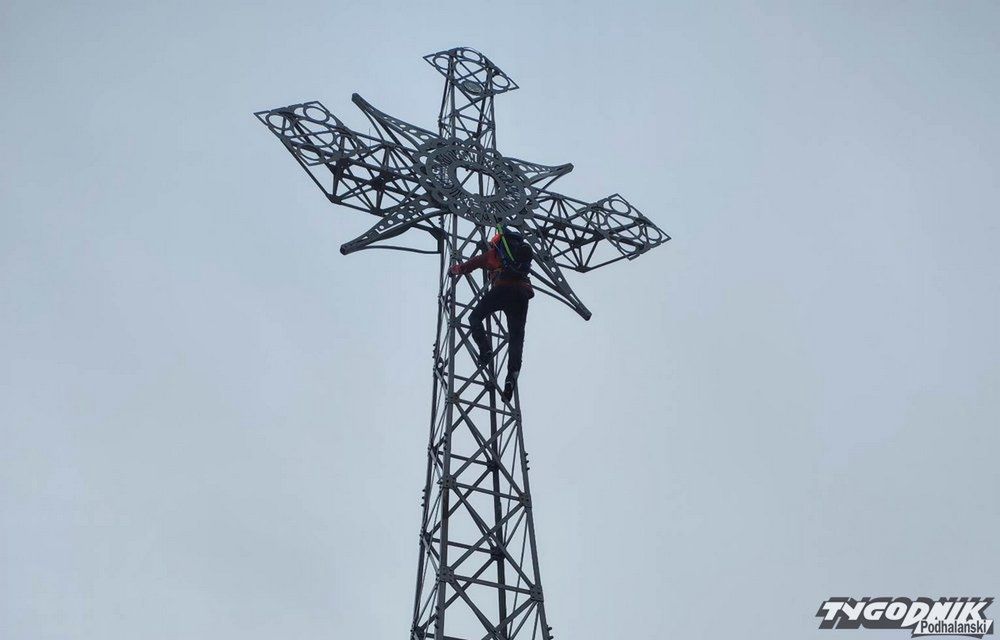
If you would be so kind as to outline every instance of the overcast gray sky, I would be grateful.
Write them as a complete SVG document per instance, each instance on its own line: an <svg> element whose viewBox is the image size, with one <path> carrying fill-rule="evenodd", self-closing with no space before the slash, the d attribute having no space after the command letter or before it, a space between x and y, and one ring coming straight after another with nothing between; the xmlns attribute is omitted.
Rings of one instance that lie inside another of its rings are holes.
<svg viewBox="0 0 1000 640"><path fill-rule="evenodd" d="M251 111L315 98L362 131L368 124L349 100L355 90L382 110L433 128L442 79L420 56L460 44L482 50L522 87L497 99L499 149L541 163L575 163L559 190L590 201L619 191L675 238L642 259L571 278L595 318L586 323L560 305L536 297L529 315L522 393L547 611L558 638L829 638L812 615L832 595L1000 595L1000 474L997 463L1000 419L1000 179L1000 4L967 2L722 3L596 2L583 3L89 2L3 1L0 10L0 637L13 640L405 638L409 629L427 435L436 263L429 257L368 251L342 258L336 248L372 224L363 214L331 207ZM900 632L855 632L878 638L903 638Z"/></svg>

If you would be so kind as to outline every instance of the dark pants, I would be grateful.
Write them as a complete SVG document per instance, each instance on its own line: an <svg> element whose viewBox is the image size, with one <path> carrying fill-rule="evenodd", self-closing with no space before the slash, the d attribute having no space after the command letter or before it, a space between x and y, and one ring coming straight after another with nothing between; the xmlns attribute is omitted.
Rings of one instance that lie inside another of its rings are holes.
<svg viewBox="0 0 1000 640"><path fill-rule="evenodd" d="M492 288L482 297L469 316L472 335L481 353L488 351L491 347L484 328L484 321L487 316L498 311L503 311L506 317L509 337L508 354L508 375L516 375L521 369L526 319L529 301L533 293L530 289L517 285L499 285Z"/></svg>

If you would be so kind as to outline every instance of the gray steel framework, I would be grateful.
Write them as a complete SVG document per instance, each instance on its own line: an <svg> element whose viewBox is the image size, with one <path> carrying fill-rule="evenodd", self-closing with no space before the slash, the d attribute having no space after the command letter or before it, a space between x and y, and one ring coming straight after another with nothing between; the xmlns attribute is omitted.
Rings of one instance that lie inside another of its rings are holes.
<svg viewBox="0 0 1000 640"><path fill-rule="evenodd" d="M482 54L469 48L456 48L424 57L445 79L437 134L380 112L355 93L351 98L373 124L375 136L352 131L318 102L306 102L256 113L332 202L375 215L380 219L365 233L341 246L343 255L370 247L438 254L438 320L434 345L432 407L411 640L500 640L552 638L544 606L518 392L508 404L501 400L496 379L506 362L507 332L495 317L488 328L498 357L486 367L477 365L467 317L488 286L484 274L450 277L448 267L477 253L499 224L518 229L533 247L536 259L531 273L537 290L566 304L587 320L591 315L564 278L563 269L584 272L624 259L631 260L670 238L617 193L590 203L548 189L556 179L572 170L572 164L548 166L501 155L496 149L493 96L518 88L508 76ZM425 247L393 244L408 229L424 230Z"/></svg>

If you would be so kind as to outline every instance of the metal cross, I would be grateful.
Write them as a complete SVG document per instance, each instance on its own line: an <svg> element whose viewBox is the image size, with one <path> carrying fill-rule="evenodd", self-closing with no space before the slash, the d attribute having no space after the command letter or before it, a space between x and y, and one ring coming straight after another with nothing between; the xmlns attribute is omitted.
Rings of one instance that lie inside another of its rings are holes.
<svg viewBox="0 0 1000 640"><path fill-rule="evenodd" d="M563 276L563 269L584 272L624 259L632 259L671 239L617 193L590 203L548 189L555 180L572 170L572 164L546 166L499 154L495 142L494 96L518 88L510 78L480 52L461 47L424 56L446 79L436 134L379 111L355 93L351 98L373 124L376 136L355 132L316 101L257 112L257 116L279 139L331 202L375 215L380 219L365 233L341 246L343 255L370 247L439 254L438 322L434 347L434 376L427 469L411 640L505 640L553 637L547 622L539 570L518 392L507 404L499 396L496 374L506 363L507 330L498 322L489 324L497 358L485 366L478 365L466 318L488 287L484 276L449 277L448 268L480 249L498 224L520 231L535 253L532 276L536 289L565 303L587 320L591 315ZM410 228L426 232L430 248L391 244Z"/></svg>

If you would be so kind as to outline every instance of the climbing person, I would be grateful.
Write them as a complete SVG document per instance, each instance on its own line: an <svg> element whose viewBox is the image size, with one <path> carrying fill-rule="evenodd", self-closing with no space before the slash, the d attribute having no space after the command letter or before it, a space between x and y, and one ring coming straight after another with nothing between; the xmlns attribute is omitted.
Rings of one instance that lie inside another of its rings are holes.
<svg viewBox="0 0 1000 640"><path fill-rule="evenodd" d="M498 226L497 231L483 253L463 263L454 265L449 269L452 276L467 274L478 268L488 269L491 287L480 299L469 316L472 336L478 348L478 364L485 367L492 359L493 353L484 326L485 317L495 312L503 311L506 317L509 339L507 373L501 396L505 402L510 402L521 367L526 318L529 301L534 295L529 275L533 252L521 234L516 231Z"/></svg>

